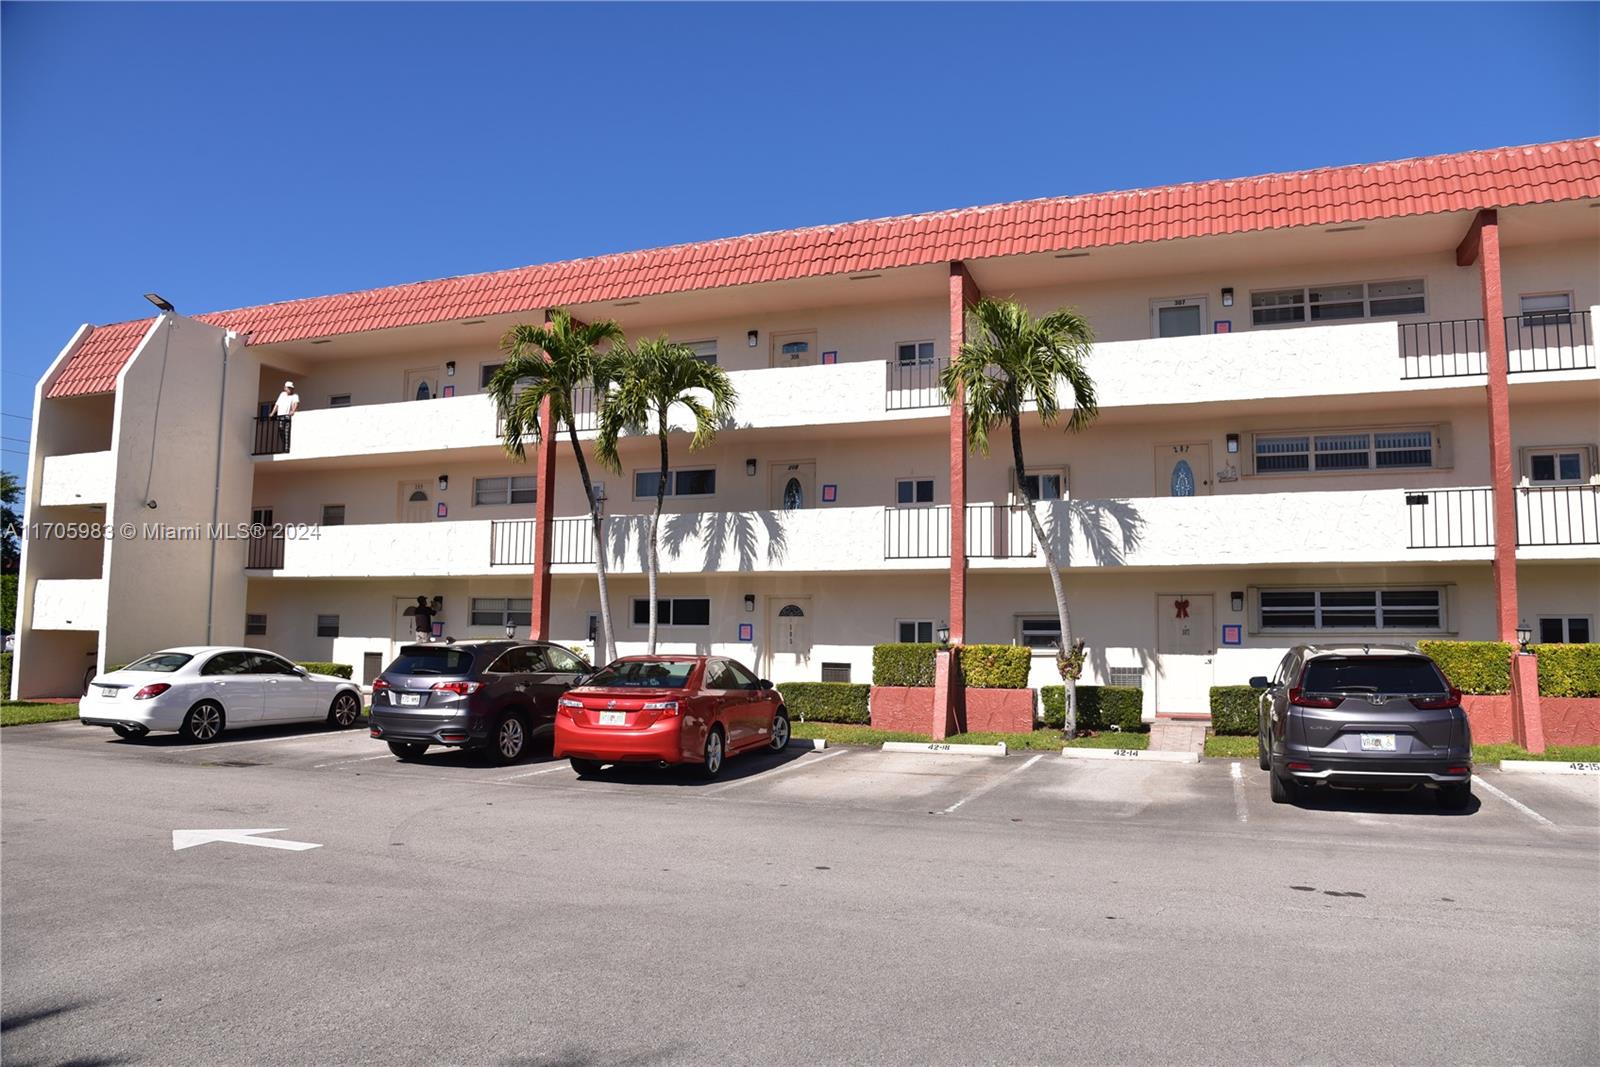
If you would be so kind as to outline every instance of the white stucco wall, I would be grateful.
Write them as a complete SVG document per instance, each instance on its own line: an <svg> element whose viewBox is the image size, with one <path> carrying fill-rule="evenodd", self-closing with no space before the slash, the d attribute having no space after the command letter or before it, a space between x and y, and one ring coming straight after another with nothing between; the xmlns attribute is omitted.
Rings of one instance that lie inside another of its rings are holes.
<svg viewBox="0 0 1600 1067"><path fill-rule="evenodd" d="M103 627L106 615L105 581L101 579L41 579L35 583L31 624L37 630L69 630L97 632Z"/></svg>
<svg viewBox="0 0 1600 1067"><path fill-rule="evenodd" d="M48 456L43 458L40 504L45 507L103 504L110 500L113 483L113 454L108 450L104 451Z"/></svg>

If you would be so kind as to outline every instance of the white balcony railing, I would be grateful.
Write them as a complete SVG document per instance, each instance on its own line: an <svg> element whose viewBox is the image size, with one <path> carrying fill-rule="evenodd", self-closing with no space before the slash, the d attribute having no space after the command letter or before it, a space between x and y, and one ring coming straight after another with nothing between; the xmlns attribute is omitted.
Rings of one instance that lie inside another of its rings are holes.
<svg viewBox="0 0 1600 1067"><path fill-rule="evenodd" d="M29 619L30 628L36 630L100 631L104 627L106 608L105 581L99 578L85 579L40 579L34 585L32 609Z"/></svg>
<svg viewBox="0 0 1600 1067"><path fill-rule="evenodd" d="M111 499L113 483L113 460L111 451L46 456L43 461L39 504L46 507L104 504Z"/></svg>

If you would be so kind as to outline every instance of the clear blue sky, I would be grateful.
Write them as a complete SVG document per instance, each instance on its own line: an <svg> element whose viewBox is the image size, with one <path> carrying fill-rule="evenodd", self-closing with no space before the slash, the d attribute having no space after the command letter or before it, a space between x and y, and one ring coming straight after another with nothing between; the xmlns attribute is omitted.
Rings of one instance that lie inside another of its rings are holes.
<svg viewBox="0 0 1600 1067"><path fill-rule="evenodd" d="M147 315L141 292L156 290L190 313L739 233L985 203L1600 134L1600 4L922 6L118 4L4 4L0 21L0 228L5 469L20 471L33 383L76 326Z"/></svg>

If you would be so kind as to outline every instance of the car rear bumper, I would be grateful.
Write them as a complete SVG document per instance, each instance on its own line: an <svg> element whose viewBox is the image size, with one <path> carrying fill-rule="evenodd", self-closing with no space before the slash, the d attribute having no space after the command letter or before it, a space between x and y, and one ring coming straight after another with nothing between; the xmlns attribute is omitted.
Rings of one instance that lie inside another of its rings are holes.
<svg viewBox="0 0 1600 1067"><path fill-rule="evenodd" d="M180 729L187 707L166 707L150 701L85 701L80 703L79 720L83 725L102 727L122 726L146 730L166 731Z"/></svg>
<svg viewBox="0 0 1600 1067"><path fill-rule="evenodd" d="M642 730L622 727L587 727L576 724L567 715L557 715L553 746L553 757L588 759L603 762L660 762L677 763L685 761L681 736L682 718L662 719Z"/></svg>
<svg viewBox="0 0 1600 1067"><path fill-rule="evenodd" d="M475 747L487 742L488 731L481 718L469 714L451 715L430 715L398 712L373 706L369 714L369 729L372 737L388 741L411 742L460 747Z"/></svg>
<svg viewBox="0 0 1600 1067"><path fill-rule="evenodd" d="M1469 781L1472 767L1470 751L1453 752L1440 755L1330 755L1322 750L1291 749L1287 755L1273 757L1274 769L1302 783L1358 786L1397 787L1425 782L1442 783Z"/></svg>

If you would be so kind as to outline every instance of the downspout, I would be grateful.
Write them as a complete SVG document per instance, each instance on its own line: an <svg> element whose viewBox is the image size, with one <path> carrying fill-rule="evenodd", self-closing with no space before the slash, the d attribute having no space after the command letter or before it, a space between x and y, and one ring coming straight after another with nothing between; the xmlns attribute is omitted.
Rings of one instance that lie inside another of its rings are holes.
<svg viewBox="0 0 1600 1067"><path fill-rule="evenodd" d="M222 366L215 450L215 461L210 536L210 561L208 573L207 610L206 618L205 645L213 644L213 622L216 556L218 537L217 523L219 517L220 495L220 481L228 367L229 337L225 331L221 341L222 355Z"/></svg>

